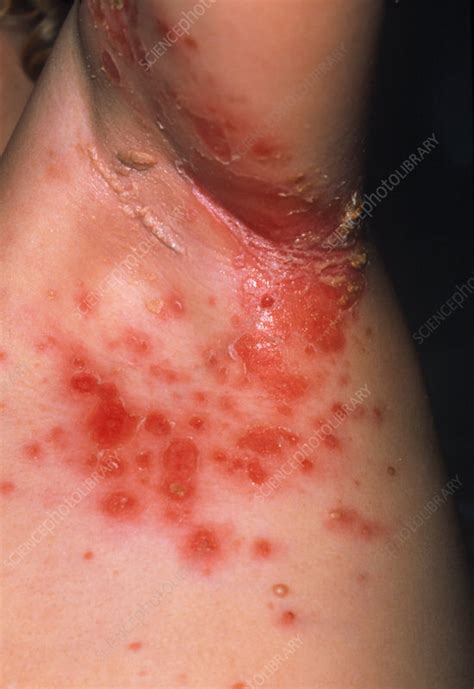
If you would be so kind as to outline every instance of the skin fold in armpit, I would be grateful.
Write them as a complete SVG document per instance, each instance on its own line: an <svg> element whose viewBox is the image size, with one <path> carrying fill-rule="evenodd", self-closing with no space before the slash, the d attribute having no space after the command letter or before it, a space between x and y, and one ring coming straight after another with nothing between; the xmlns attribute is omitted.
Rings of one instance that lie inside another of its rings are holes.
<svg viewBox="0 0 474 689"><path fill-rule="evenodd" d="M380 6L371 2L202 2L141 2L98 0L80 3L70 16L1 166L2 277L0 295L6 324L0 345L0 369L7 384L1 398L1 419L5 426L5 458L0 470L0 505L6 526L2 562L6 631L3 647L7 687L171 687L178 689L251 689L262 684L279 688L464 689L469 651L466 631L460 623L467 601L448 499L406 537L406 527L445 487L417 367L392 294L360 222L359 206L363 110ZM175 28L185 12L190 27L180 37Z"/></svg>

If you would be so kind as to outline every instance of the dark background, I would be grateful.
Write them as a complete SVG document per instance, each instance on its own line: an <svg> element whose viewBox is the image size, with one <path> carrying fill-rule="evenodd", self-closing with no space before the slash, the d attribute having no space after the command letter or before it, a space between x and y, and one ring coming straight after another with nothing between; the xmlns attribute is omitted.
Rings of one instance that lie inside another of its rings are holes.
<svg viewBox="0 0 474 689"><path fill-rule="evenodd" d="M472 226L472 179L471 22L469 1L461 0L448 2L401 0L387 2L369 126L367 192L371 192L434 132L440 144L377 206L371 225L371 234L382 256L413 334L474 272L474 240ZM421 344L415 343L421 363L447 468L449 479L458 475L463 484L455 500L472 568L474 564L474 411L473 340L474 294Z"/></svg>

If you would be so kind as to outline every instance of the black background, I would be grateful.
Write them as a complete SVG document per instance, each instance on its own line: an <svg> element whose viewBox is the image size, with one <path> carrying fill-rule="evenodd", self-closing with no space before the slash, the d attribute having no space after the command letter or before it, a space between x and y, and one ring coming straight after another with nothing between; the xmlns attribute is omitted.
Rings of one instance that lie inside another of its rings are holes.
<svg viewBox="0 0 474 689"><path fill-rule="evenodd" d="M387 3L376 71L367 145L368 159L366 191L371 192L434 132L440 144L377 206L371 225L371 235L378 247L395 288L411 332L415 332L474 272L474 244L472 226L471 30L470 3L463 0L447 2L422 2L414 0ZM473 338L474 294L421 344L415 342L429 394L449 478L458 475L464 486L454 497L472 567L474 563L474 483L473 458L474 413Z"/></svg>

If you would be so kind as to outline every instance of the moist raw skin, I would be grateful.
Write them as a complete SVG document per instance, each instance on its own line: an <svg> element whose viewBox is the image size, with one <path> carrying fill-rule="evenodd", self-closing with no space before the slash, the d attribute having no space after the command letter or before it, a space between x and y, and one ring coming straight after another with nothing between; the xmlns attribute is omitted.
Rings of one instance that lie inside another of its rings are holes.
<svg viewBox="0 0 474 689"><path fill-rule="evenodd" d="M461 689L469 676L469 638L461 622L468 597L450 509L460 480L443 475L411 346L382 270L360 220L361 146L366 85L379 16L377 3L301 3L289 14L286 4L215 4L157 60L145 56L168 33L191 4L94 0L74 9L1 167L2 282L0 291L5 322L0 347L5 456L0 471L0 502L4 527L2 557L5 620L2 649L4 687L87 687L138 686L248 689L262 684L282 688ZM306 78L307 90L267 126L268 113Z"/></svg>

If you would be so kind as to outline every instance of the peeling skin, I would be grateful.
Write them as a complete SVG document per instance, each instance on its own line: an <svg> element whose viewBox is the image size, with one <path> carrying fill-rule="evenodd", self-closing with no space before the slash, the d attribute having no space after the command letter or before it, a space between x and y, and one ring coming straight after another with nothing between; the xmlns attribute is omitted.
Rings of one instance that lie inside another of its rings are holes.
<svg viewBox="0 0 474 689"><path fill-rule="evenodd" d="M140 171L147 170L155 166L158 162L157 157L153 154L145 151L135 150L129 150L125 151L117 152L117 159L124 165L130 168Z"/></svg>
<svg viewBox="0 0 474 689"><path fill-rule="evenodd" d="M96 147L89 145L88 150L89 157L93 166L100 175L110 189L115 195L124 214L139 221L148 230L165 246L178 254L184 254L184 248L179 240L151 210L138 201L139 195L135 184L128 179L126 184L121 177L103 161ZM151 161L146 154L140 153L138 159ZM134 165L132 158L128 160ZM146 169L142 161L142 169Z"/></svg>
<svg viewBox="0 0 474 689"><path fill-rule="evenodd" d="M312 447L316 416L323 426L333 413L334 403L351 397L348 384L342 395L334 373L342 369L365 286L366 255L360 217L360 198L348 180L337 186L315 183L311 171L288 154L291 148L278 131L253 143L247 155L235 160L235 143L250 130L251 106L213 102L205 112L192 89L186 103L161 78L146 89L142 104L130 97L138 121L154 122L160 116L166 129L148 128L128 146L120 142L120 128L110 127L101 144L78 142L83 166L103 185L89 218L77 221L89 239L92 216L95 242L111 234L96 255L96 267L116 268L130 249L129 232L141 240L143 228L163 245L153 256L146 255L129 276L138 289L101 291L91 307L87 297L98 285L81 270L72 290L73 306L80 305L75 334L62 326L61 309L70 307L71 293L51 280L47 288L56 290L58 299L40 302L41 325L30 343L49 375L51 416L50 427L33 429L21 438L22 460L47 473L53 466L74 481L101 475L92 499L80 507L102 530L118 538L146 532L151 541L170 548L179 566L195 576L211 577L241 561L271 573L270 587L291 544L283 543L270 525L255 520L252 530L239 516L252 509L260 517L280 501L319 493L326 496L319 512L320 529L336 540L344 535L356 542L380 528L373 518L327 515L342 483L350 485L357 467L349 449L353 419ZM107 49L120 74L120 89L128 94L130 70L137 69L138 51L133 28L140 17L134 3L124 1L121 11L104 2L89 2L101 40L97 61ZM170 196L182 209L180 216L165 218ZM51 439L54 428L61 428L64 445L58 449ZM275 598L288 596L287 584L276 584ZM196 241L195 226L205 226L204 241ZM369 415L357 425L376 423ZM40 452L26 451L34 441Z"/></svg>
<svg viewBox="0 0 474 689"><path fill-rule="evenodd" d="M357 195L359 180L356 174L342 180L313 165L301 163L294 155L295 143L280 121L268 124L272 112L257 112L251 100L239 98L227 82L215 78L206 82L205 63L190 64L184 41L178 41L166 50L161 58L150 65L139 56L143 50L137 38L138 26L147 38L147 47L152 47L170 31L174 20L164 16L150 17L149 8L143 8L132 0L127 0L120 10L97 0L90 0L88 5L98 32L102 34L108 51L117 64L123 86L141 117L158 124L154 133L150 131L149 136L157 141L165 137L180 173L185 174L209 201L253 234L285 247L299 249L317 248L330 236L335 248L345 249L350 245L354 247L353 268L362 268L367 258L357 241L360 210ZM140 98L136 97L136 83L141 83Z"/></svg>

